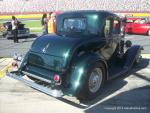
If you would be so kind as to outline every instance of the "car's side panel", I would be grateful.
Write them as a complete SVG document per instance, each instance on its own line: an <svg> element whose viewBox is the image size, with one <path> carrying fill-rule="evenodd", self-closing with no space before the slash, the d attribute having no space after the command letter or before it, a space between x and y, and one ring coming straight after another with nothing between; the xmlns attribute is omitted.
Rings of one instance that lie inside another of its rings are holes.
<svg viewBox="0 0 150 113"><path fill-rule="evenodd" d="M133 27L133 31L131 32L135 33L140 34L145 34L147 31L147 25L146 24L142 24L134 23L132 27Z"/></svg>

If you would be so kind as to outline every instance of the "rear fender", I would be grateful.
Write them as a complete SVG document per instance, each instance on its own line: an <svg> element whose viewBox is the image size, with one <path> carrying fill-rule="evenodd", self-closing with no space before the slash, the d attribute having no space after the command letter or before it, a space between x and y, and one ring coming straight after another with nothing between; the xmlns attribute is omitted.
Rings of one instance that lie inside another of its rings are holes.
<svg viewBox="0 0 150 113"><path fill-rule="evenodd" d="M89 68L91 67L93 63L100 61L103 63L104 63L104 64L107 69L107 65L104 59L100 56L94 53L87 53L89 54L85 54L83 55L72 63L73 64L70 75L68 76L69 78L68 77L69 82L69 86L71 86L66 90L68 91L66 91L68 95L72 95L73 96L77 95L80 90L85 82L87 73Z"/></svg>

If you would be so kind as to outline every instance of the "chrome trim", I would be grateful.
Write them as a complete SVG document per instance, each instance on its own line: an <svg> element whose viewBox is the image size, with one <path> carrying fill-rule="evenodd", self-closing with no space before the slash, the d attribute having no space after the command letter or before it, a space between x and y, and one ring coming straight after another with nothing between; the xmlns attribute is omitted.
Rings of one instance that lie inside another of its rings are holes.
<svg viewBox="0 0 150 113"><path fill-rule="evenodd" d="M24 71L22 71L22 73L28 76L30 76L37 79L48 83L53 83L51 82L53 81L49 80L46 79L35 75Z"/></svg>
<svg viewBox="0 0 150 113"><path fill-rule="evenodd" d="M96 93L99 89L101 86L103 77L103 73L101 68L95 68L91 73L91 74L88 81L89 91L93 93Z"/></svg>
<svg viewBox="0 0 150 113"><path fill-rule="evenodd" d="M13 73L7 72L6 71L6 75L12 78L20 81L26 85L27 85L42 92L54 97L62 97L63 95L63 94L62 90L52 89L49 87L43 86L29 80L26 80L25 77L24 79L22 75L17 75Z"/></svg>

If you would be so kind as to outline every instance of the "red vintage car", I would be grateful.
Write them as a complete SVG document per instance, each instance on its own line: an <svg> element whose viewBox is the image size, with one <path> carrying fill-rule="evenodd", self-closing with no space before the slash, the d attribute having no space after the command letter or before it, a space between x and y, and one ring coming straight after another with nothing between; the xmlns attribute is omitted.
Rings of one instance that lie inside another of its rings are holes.
<svg viewBox="0 0 150 113"><path fill-rule="evenodd" d="M126 22L126 25L125 29L126 33L131 34L137 34L150 35L150 19L148 18L128 18Z"/></svg>

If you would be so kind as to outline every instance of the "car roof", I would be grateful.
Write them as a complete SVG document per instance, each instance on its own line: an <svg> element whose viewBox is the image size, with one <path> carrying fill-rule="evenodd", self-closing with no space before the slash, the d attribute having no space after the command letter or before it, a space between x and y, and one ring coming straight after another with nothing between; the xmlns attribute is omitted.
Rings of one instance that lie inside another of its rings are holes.
<svg viewBox="0 0 150 113"><path fill-rule="evenodd" d="M119 17L119 16L111 12L110 12L103 10L77 10L75 11L68 11L64 12L61 14L59 15L65 15L78 14L91 14L104 15L109 15Z"/></svg>

